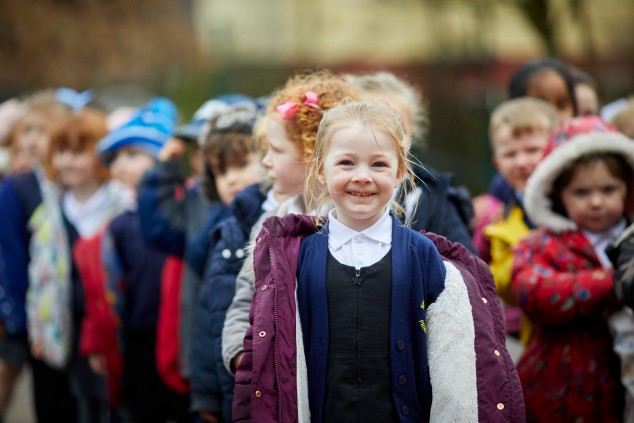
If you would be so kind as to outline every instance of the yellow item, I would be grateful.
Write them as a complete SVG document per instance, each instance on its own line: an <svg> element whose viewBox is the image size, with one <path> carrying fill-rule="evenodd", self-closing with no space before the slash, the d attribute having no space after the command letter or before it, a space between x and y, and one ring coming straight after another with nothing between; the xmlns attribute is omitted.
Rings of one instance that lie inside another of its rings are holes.
<svg viewBox="0 0 634 423"><path fill-rule="evenodd" d="M530 231L524 220L524 215L523 211L519 206L515 205L505 219L495 223L488 225L484 228L484 236L490 240L490 250L491 260L489 264L496 286L498 294L504 303L513 306L518 306L517 302L512 292L511 283L511 275L514 256L514 248ZM526 345L532 332L532 325L525 315L522 315L520 334L520 339L524 345Z"/></svg>
<svg viewBox="0 0 634 423"><path fill-rule="evenodd" d="M511 277L512 265L514 256L513 249L519 242L523 238L529 233L529 229L523 220L523 210L518 206L514 206L508 215L506 219L486 226L484 230L484 234L490 241L490 248L491 260L489 264L496 286L499 295L507 304L518 305L512 294L511 285Z"/></svg>

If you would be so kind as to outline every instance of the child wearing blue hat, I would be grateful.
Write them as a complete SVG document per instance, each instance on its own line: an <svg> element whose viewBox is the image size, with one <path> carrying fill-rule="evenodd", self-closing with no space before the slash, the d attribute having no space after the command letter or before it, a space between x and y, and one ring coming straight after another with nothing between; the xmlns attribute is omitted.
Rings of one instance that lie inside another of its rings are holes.
<svg viewBox="0 0 634 423"><path fill-rule="evenodd" d="M82 324L84 329L80 345L82 354L88 355L92 370L107 376L110 388L110 401L116 403L124 402L136 423L160 421L167 419L178 422L189 421L188 402L186 385L171 386L160 372L157 343L157 333L164 320L173 321L176 317L164 311L164 288L179 279L180 261L145 243L140 233L138 213L134 206L115 217L101 237L86 240L76 255L80 269L85 275L86 314ZM101 159L109 168L113 178L127 186L131 199L135 200L136 187L143 173L153 167L161 147L169 140L175 127L177 116L176 108L170 100L158 97L152 100L135 114L129 122L112 131L97 144L97 151ZM104 272L93 272L95 262ZM102 307L105 301L112 307Z"/></svg>
<svg viewBox="0 0 634 423"><path fill-rule="evenodd" d="M189 124L177 128L172 137L159 153L159 162L143 176L138 189L140 223L141 231L146 241L165 252L184 258L185 266L181 290L181 310L179 333L181 374L186 378L190 377L191 340L194 317L195 301L207 258L210 240L208 235L211 229L231 215L229 205L236 192L254 182L257 176L252 174L253 165L252 154L254 149L251 137L251 128L260 111L260 105L250 97L239 94L228 94L211 99L201 106ZM189 184L185 180L181 159L185 153L187 142L192 142L200 148L204 168L199 179ZM224 176L237 169L246 169L247 178L228 190L222 188Z"/></svg>

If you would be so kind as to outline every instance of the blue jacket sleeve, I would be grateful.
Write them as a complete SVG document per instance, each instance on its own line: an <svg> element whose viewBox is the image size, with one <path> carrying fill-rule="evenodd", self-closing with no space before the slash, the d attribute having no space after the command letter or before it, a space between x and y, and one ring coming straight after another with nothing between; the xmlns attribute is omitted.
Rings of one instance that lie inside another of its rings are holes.
<svg viewBox="0 0 634 423"><path fill-rule="evenodd" d="M235 281L246 255L244 248L246 237L241 230L236 229L237 223L234 218L229 218L213 230L207 268L200 293L194 329L194 334L192 347L191 400L193 411L219 411L226 421L231 421L231 407L233 396L234 379L224 367L221 351L222 331L227 310L235 292Z"/></svg>
<svg viewBox="0 0 634 423"><path fill-rule="evenodd" d="M7 179L0 189L0 319L9 333L19 335L26 333L25 297L28 284L28 266L29 256L28 251L29 235L27 227L28 218L20 202L13 180Z"/></svg>
<svg viewBox="0 0 634 423"><path fill-rule="evenodd" d="M450 200L446 208L445 221L444 226L446 229L442 235L454 242L458 242L464 246L471 252L477 255L477 251L472 242L469 229L460 213L458 212L456 204Z"/></svg>
<svg viewBox="0 0 634 423"><path fill-rule="evenodd" d="M145 241L151 244L165 253L182 257L184 253L186 238L185 186L180 163L175 161L157 162L155 167L144 174L138 186L138 207L141 232Z"/></svg>

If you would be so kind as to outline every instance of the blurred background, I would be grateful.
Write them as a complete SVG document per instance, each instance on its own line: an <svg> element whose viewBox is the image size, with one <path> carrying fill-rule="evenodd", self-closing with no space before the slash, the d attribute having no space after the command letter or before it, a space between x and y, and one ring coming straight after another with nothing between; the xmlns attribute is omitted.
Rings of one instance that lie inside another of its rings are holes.
<svg viewBox="0 0 634 423"><path fill-rule="evenodd" d="M431 125L426 150L419 152L423 161L441 170L453 170L458 184L466 185L474 195L484 190L493 173L487 136L489 111L506 97L508 77L524 61L542 56L556 56L595 77L603 105L634 92L634 38L631 34L634 21L634 0L228 0L46 0L28 1L0 0L0 101L47 87L67 86L76 90L94 89L105 104L113 108L121 102L141 105L151 94L167 95L179 105L182 121L188 120L195 109L210 97L234 91L257 96L267 95L297 70L320 67L345 72L388 70L404 77L421 90L429 105Z"/></svg>

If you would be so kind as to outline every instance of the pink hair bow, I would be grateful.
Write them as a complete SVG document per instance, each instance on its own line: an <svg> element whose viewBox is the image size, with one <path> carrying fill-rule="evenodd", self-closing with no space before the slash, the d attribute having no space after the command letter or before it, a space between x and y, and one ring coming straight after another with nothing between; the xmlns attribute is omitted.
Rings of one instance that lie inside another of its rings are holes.
<svg viewBox="0 0 634 423"><path fill-rule="evenodd" d="M292 101L288 101L276 107L276 110L281 116L284 120L288 120L289 119L296 114L297 111L299 106L296 102Z"/></svg>
<svg viewBox="0 0 634 423"><path fill-rule="evenodd" d="M308 106L316 109L319 110L321 109L319 105L318 104L319 94L315 92L311 91L307 91L306 93L305 91L305 98L304 103Z"/></svg>
<svg viewBox="0 0 634 423"><path fill-rule="evenodd" d="M276 107L276 110L281 116L284 120L287 120L294 116L297 112L300 105L294 101L288 101ZM319 94L315 92L311 91L307 91L304 95L304 99L303 104L304 104L315 109L320 110L321 108L318 104Z"/></svg>

